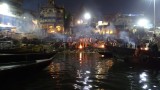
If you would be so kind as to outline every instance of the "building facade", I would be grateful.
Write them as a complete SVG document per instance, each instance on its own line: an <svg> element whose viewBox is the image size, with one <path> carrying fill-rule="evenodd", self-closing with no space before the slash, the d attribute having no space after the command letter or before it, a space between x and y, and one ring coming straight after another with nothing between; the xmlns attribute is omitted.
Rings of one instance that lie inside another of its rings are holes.
<svg viewBox="0 0 160 90"><path fill-rule="evenodd" d="M65 11L63 7L59 7L55 5L54 0L48 0L48 5L46 6L41 7L40 12L40 20L41 28L45 35L53 34L60 33L58 34L63 34L64 32L64 21Z"/></svg>
<svg viewBox="0 0 160 90"><path fill-rule="evenodd" d="M21 24L22 22L21 18L22 10L22 0L9 0L5 1L7 0L3 0L1 1L0 2L0 34L3 36L8 36L12 33L17 32L17 30L21 28Z"/></svg>
<svg viewBox="0 0 160 90"><path fill-rule="evenodd" d="M26 33L30 33L35 32L36 28L37 22L34 16L30 10L24 10L22 6L23 4L23 0L2 0L0 3L0 32L1 36L11 37L17 39L21 39L22 37L26 37Z"/></svg>

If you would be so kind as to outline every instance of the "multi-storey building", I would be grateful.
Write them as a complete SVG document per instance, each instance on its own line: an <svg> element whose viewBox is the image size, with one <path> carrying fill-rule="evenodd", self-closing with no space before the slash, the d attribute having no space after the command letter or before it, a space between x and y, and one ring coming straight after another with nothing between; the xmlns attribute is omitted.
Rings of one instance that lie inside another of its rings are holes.
<svg viewBox="0 0 160 90"><path fill-rule="evenodd" d="M13 37L11 38L21 39L22 37L26 37L25 35L26 33L30 33L34 31L35 29L35 25L36 21L34 21L34 17L31 12L32 11L25 10L22 8L23 2L23 0L1 0L0 3L0 33L2 36ZM17 34L18 33L20 34Z"/></svg>
<svg viewBox="0 0 160 90"><path fill-rule="evenodd" d="M7 0L2 0L0 3L0 30L3 31L11 31L15 32L20 27L22 22L21 19L20 15L22 14L22 7L21 9L22 5L22 0L9 0L5 1Z"/></svg>
<svg viewBox="0 0 160 90"><path fill-rule="evenodd" d="M121 29L119 30L124 30L128 29L129 30L133 28L135 24L136 26L137 22L139 19L144 17L144 15L142 14L116 14L113 20L112 21L116 27L117 28Z"/></svg>
<svg viewBox="0 0 160 90"><path fill-rule="evenodd" d="M55 5L54 0L48 0L48 5L41 7L40 12L40 22L42 30L43 30L45 35L51 34L51 35L53 34L60 33L60 34L64 33L64 13L65 15L64 9L63 7L59 7Z"/></svg>

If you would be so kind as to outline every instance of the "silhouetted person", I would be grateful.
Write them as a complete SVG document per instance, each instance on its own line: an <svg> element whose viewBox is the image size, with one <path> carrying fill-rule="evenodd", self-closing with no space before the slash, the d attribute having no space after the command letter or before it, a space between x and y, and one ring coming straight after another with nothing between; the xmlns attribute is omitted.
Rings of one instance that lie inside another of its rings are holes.
<svg viewBox="0 0 160 90"><path fill-rule="evenodd" d="M157 42L158 42L155 34L153 34L153 38L151 43L149 44L149 48L152 56L157 56L158 52L158 47Z"/></svg>
<svg viewBox="0 0 160 90"><path fill-rule="evenodd" d="M158 45L157 44L153 44L151 47L151 52L153 56L157 56L158 50Z"/></svg>
<svg viewBox="0 0 160 90"><path fill-rule="evenodd" d="M139 44L135 50L134 55L135 57L139 57L140 56L141 48L140 50L140 46Z"/></svg>

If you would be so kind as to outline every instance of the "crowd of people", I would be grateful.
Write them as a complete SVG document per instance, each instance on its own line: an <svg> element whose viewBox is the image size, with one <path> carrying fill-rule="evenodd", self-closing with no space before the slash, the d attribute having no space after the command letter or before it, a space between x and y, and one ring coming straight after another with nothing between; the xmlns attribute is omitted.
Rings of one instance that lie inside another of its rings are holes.
<svg viewBox="0 0 160 90"><path fill-rule="evenodd" d="M157 57L158 57L159 49L158 45L158 41L156 36L154 33L152 40L150 41L148 46L148 50L147 50L150 56ZM142 45L138 45L135 50L134 56L138 57L142 54L141 49Z"/></svg>

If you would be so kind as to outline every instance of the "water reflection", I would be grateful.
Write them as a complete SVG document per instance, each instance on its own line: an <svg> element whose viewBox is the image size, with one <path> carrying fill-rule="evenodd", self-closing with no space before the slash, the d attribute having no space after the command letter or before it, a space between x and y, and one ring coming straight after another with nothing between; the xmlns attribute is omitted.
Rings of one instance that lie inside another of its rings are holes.
<svg viewBox="0 0 160 90"><path fill-rule="evenodd" d="M103 59L101 59L97 53L73 52L75 53L60 53L58 54L50 65L48 71L48 69L42 72L33 74L19 77L14 76L14 78L10 79L7 78L3 80L1 80L1 86L5 87L4 89L0 88L3 90L10 90L19 88L22 90L160 90L160 79L159 70L151 69L147 69L136 67L131 66L124 63L123 60ZM7 86L7 88L11 88L10 89L6 89Z"/></svg>
<svg viewBox="0 0 160 90"><path fill-rule="evenodd" d="M70 53L62 54L53 62L51 64L49 67L49 71L51 75L51 77L55 80L57 80L56 84L58 85L61 84L63 86L62 84L64 84L63 80L59 80L62 79L69 79L69 82L66 83L71 83L71 84L74 88L75 89L85 90L89 90L93 88L99 88L99 86L95 84L96 82L98 83L100 79L105 79L106 77L106 75L109 70L113 65L113 61L111 60L100 60L99 55L96 53L90 53L78 52L80 53L76 53L68 54ZM69 74L72 77L65 77ZM61 57L65 57L65 61L64 58ZM100 89L103 90L103 89L104 88ZM71 81L73 82L70 82Z"/></svg>
<svg viewBox="0 0 160 90"><path fill-rule="evenodd" d="M100 61L95 64L97 64L95 69L96 69L97 72L95 73L97 74L96 77L98 79L104 79L105 78L105 74L107 74L107 73L112 66L113 65L113 61L111 60L102 60L104 61Z"/></svg>
<svg viewBox="0 0 160 90"><path fill-rule="evenodd" d="M79 55L79 59L80 67L78 71L77 69L77 74L79 79L75 81L78 83L76 84L74 84L75 89L76 89L90 90L91 87L92 89L92 85L91 85L87 83L92 81L90 80L89 80L91 72L90 69L91 71L90 67L91 69L91 61L89 60L88 59L87 55L84 53L80 52ZM80 84L82 85L77 85Z"/></svg>
<svg viewBox="0 0 160 90"><path fill-rule="evenodd" d="M140 72L139 78L140 78L139 82L141 86L142 89L145 90L159 90L156 84L157 84L156 81L157 81L155 76L154 79L152 76L153 74L149 72L153 72L151 71L145 70L144 72L143 70L141 74Z"/></svg>
<svg viewBox="0 0 160 90"><path fill-rule="evenodd" d="M158 81L156 77L151 77L152 74L151 74L150 70L144 70L142 69L140 70L133 67L132 68L125 65L122 64L124 64L123 62L119 63L119 61L116 61L112 59L101 59L97 53L91 53L80 52L76 53L62 53L53 61L49 67L49 72L52 78L54 83L53 82L54 89L65 90L74 90L72 89L81 90L142 90L159 90L159 83L156 82Z"/></svg>

